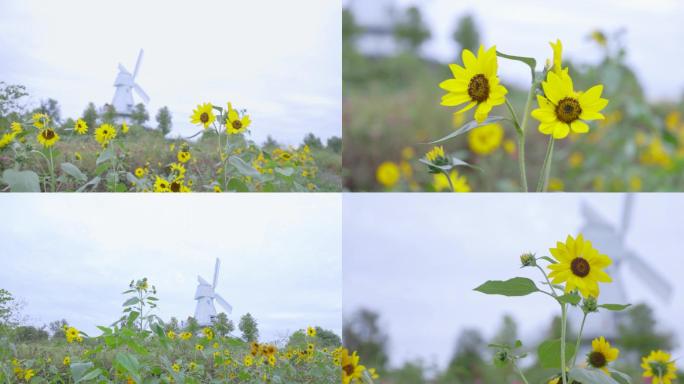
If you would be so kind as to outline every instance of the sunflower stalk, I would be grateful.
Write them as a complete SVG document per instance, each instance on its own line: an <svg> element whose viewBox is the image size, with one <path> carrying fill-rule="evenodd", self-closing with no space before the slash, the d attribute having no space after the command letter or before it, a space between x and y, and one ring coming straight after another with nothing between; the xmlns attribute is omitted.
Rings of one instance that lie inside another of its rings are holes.
<svg viewBox="0 0 684 384"><path fill-rule="evenodd" d="M56 192L56 186L55 182L56 182L55 178L54 165L54 160L52 147L49 148L49 152L50 158L49 157L50 172L50 176L51 192Z"/></svg>
<svg viewBox="0 0 684 384"><path fill-rule="evenodd" d="M565 356L566 348L566 343L567 321L567 304L561 304L561 323L562 321L561 330L561 352L560 350L561 358L561 375L563 384L567 384L566 355Z"/></svg>
<svg viewBox="0 0 684 384"><path fill-rule="evenodd" d="M552 159L554 147L555 140L553 136L550 136L549 142L547 148L546 154L541 171L539 180L537 188L537 192L546 192L548 187L548 181L550 173Z"/></svg>
<svg viewBox="0 0 684 384"><path fill-rule="evenodd" d="M517 373L523 381L525 384L529 384L529 383L524 374L514 360L512 364Z"/></svg>
<svg viewBox="0 0 684 384"><path fill-rule="evenodd" d="M450 188L451 190L451 192L455 192L455 189L453 185L452 181L448 172L444 170L441 170L442 174L443 173L447 180Z"/></svg>
<svg viewBox="0 0 684 384"><path fill-rule="evenodd" d="M576 342L575 353L572 364L573 367L576 363L577 358L579 351L582 338L583 331L585 324L586 319L588 314L584 312L583 317Z"/></svg>

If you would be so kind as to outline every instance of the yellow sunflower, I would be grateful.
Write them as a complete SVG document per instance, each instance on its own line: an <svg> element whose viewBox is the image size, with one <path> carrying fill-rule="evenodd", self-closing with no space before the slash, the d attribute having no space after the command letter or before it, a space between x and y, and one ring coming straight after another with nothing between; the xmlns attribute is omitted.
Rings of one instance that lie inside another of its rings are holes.
<svg viewBox="0 0 684 384"><path fill-rule="evenodd" d="M554 53L554 64L552 70L548 72L546 80L541 83L545 96L537 95L539 107L532 111L531 115L540 122L539 131L544 134L551 135L556 139L562 139L568 136L569 132L580 133L585 133L589 131L589 127L585 121L605 119L604 115L599 112L608 105L608 100L601 97L603 85L595 85L585 92L575 91L572 80L568 73L567 68L563 69L561 65L562 46L559 39L556 44L551 43Z"/></svg>
<svg viewBox="0 0 684 384"><path fill-rule="evenodd" d="M474 116L479 123L484 121L493 107L504 103L507 90L499 81L497 74L498 65L495 45L485 52L484 46L480 46L477 57L469 50L465 49L462 53L463 67L456 64L450 64L449 66L455 78L443 81L439 86L448 92L442 98L441 105L448 106L457 106L465 103L469 103L456 113L461 113L477 106Z"/></svg>
<svg viewBox="0 0 684 384"><path fill-rule="evenodd" d="M606 255L601 254L592 245L590 241L584 239L580 233L576 239L568 235L565 243L557 242L556 248L551 248L550 251L552 255L559 263L547 265L551 271L549 274L553 284L559 284L565 282L565 292L569 292L577 288L584 297L590 297L598 298L599 294L599 282L608 283L612 281L611 277L602 270L612 264L612 260Z"/></svg>
<svg viewBox="0 0 684 384"><path fill-rule="evenodd" d="M434 146L430 151L426 153L426 159L430 162L437 165L443 165L449 162L446 158L444 150L442 146Z"/></svg>
<svg viewBox="0 0 684 384"><path fill-rule="evenodd" d="M16 133L4 133L0 139L0 149L4 148L5 147L11 143L15 138L16 137Z"/></svg>
<svg viewBox="0 0 684 384"><path fill-rule="evenodd" d="M44 148L48 148L55 144L60 138L58 134L54 130L50 128L46 128L41 130L40 130L37 136L37 140Z"/></svg>
<svg viewBox="0 0 684 384"><path fill-rule="evenodd" d="M612 348L609 342L602 336L592 341L592 351L587 356L587 362L590 366L601 370L610 375L607 367L608 363L615 361L618 357L620 351L616 348Z"/></svg>
<svg viewBox="0 0 684 384"><path fill-rule="evenodd" d="M154 192L170 192L170 185L168 181L163 178L156 176L155 182L154 185ZM186 340L186 337L182 339Z"/></svg>
<svg viewBox="0 0 684 384"><path fill-rule="evenodd" d="M75 124L74 129L75 132L80 135L86 134L88 130L88 126L86 122L82 119L78 119Z"/></svg>
<svg viewBox="0 0 684 384"><path fill-rule="evenodd" d="M17 134L22 132L24 130L19 122L12 122L11 125L11 129L12 133L16 133Z"/></svg>
<svg viewBox="0 0 684 384"><path fill-rule="evenodd" d="M123 121L121 127L121 131L123 134L127 134L129 131L129 127L125 121Z"/></svg>
<svg viewBox="0 0 684 384"><path fill-rule="evenodd" d="M376 174L376 178L378 182L382 185L386 187L392 187L398 183L401 175L399 167L395 163L390 161L386 161L381 164L377 169Z"/></svg>
<svg viewBox="0 0 684 384"><path fill-rule="evenodd" d="M470 149L475 153L479 155L489 155L498 149L503 141L504 133L503 127L499 123L495 123L478 127L468 132L468 141Z"/></svg>
<svg viewBox="0 0 684 384"><path fill-rule="evenodd" d="M365 370L364 366L359 364L359 357L355 351L350 355L348 350L344 347L341 352L342 380L342 384L349 384L353 381L362 379L362 375Z"/></svg>
<svg viewBox="0 0 684 384"><path fill-rule="evenodd" d="M32 117L32 121L33 125L37 128L42 129L46 127L50 121L50 119L48 115L44 113L34 113Z"/></svg>
<svg viewBox="0 0 684 384"><path fill-rule="evenodd" d="M644 370L643 377L652 379L651 384L671 384L673 379L677 379L676 372L677 372L677 368L669 353L661 350L653 351L647 356L642 358L642 362L641 366Z"/></svg>
<svg viewBox="0 0 684 384"><path fill-rule="evenodd" d="M449 180L450 180L455 192L471 192L471 188L469 184L465 175L459 175L456 170L452 170L449 175L449 179L441 172L433 175L433 186L437 192L441 191L450 190L450 185Z"/></svg>
<svg viewBox="0 0 684 384"><path fill-rule="evenodd" d="M189 151L179 151L177 154L177 158L179 162L184 163L185 163L191 159L191 155Z"/></svg>
<svg viewBox="0 0 684 384"><path fill-rule="evenodd" d="M233 134L237 134L243 132L248 128L251 123L250 117L246 114L240 117L237 110L233 109L231 103L228 103L227 107L228 112L226 124L226 129L228 133Z"/></svg>
<svg viewBox="0 0 684 384"><path fill-rule="evenodd" d="M136 168L134 173L137 178L141 178L145 176L146 172L147 171L143 168L139 167L137 168Z"/></svg>
<svg viewBox="0 0 684 384"><path fill-rule="evenodd" d="M312 337L316 337L317 331L316 333L316 328L312 327L308 327L307 330L307 336Z"/></svg>
<svg viewBox="0 0 684 384"><path fill-rule="evenodd" d="M193 113L191 117L191 123L196 124L202 124L205 129L215 121L215 116L213 112L213 107L211 103L205 103L197 106Z"/></svg>
<svg viewBox="0 0 684 384"><path fill-rule="evenodd" d="M98 143L100 143L103 148L107 147L110 141L116 138L117 133L115 128L111 124L103 124L95 130L95 138Z"/></svg>

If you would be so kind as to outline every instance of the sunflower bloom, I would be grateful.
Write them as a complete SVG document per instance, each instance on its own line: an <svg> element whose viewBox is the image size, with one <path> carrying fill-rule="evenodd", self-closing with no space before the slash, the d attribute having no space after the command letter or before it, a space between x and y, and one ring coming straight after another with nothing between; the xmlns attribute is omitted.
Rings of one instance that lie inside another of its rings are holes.
<svg viewBox="0 0 684 384"><path fill-rule="evenodd" d="M170 187L170 183L165 179L158 176L157 175L155 180L154 187L154 192L169 192L171 191ZM182 339L186 340L188 339L184 338Z"/></svg>
<svg viewBox="0 0 684 384"><path fill-rule="evenodd" d="M193 112L191 119L191 124L202 124L205 129L214 122L216 117L213 112L213 105L210 103L205 103L199 105Z"/></svg>
<svg viewBox="0 0 684 384"><path fill-rule="evenodd" d="M48 148L55 144L60 138L58 134L54 130L50 128L46 128L39 131L37 136L37 140L44 148Z"/></svg>
<svg viewBox="0 0 684 384"><path fill-rule="evenodd" d="M652 351L648 356L642 358L642 362L641 366L644 370L643 377L647 378L651 378L651 384L671 384L673 379L677 379L676 373L677 368L669 353L661 350L656 351Z"/></svg>
<svg viewBox="0 0 684 384"><path fill-rule="evenodd" d="M602 336L592 341L592 351L587 356L587 362L590 366L603 371L607 374L610 375L607 367L609 362L615 361L618 357L620 351L616 348L612 348L609 342Z"/></svg>
<svg viewBox="0 0 684 384"><path fill-rule="evenodd" d="M49 116L47 114L43 113L37 113L32 115L32 122L35 127L39 129L43 129L44 128L49 124L50 120Z"/></svg>
<svg viewBox="0 0 684 384"><path fill-rule="evenodd" d="M342 380L342 384L349 384L355 380L360 380L364 371L365 371L365 367L359 364L359 357L355 351L350 355L348 350L344 347L341 352Z"/></svg>
<svg viewBox="0 0 684 384"><path fill-rule="evenodd" d="M115 128L109 124L103 124L95 130L95 140L100 143L103 148L106 148L112 139L116 138L117 133Z"/></svg>
<svg viewBox="0 0 684 384"><path fill-rule="evenodd" d="M377 169L376 174L376 178L379 183L386 187L391 188L399 182L400 176L400 170L396 163L390 161L386 161L381 164Z"/></svg>
<svg viewBox="0 0 684 384"><path fill-rule="evenodd" d="M583 297L591 297L598 298L599 294L599 282L606 283L612 282L611 278L603 269L612 264L612 260L606 255L601 254L592 245L590 241L584 239L580 233L576 239L568 235L565 243L557 242L556 248L550 248L551 255L559 262L548 266L551 271L548 276L553 284L559 284L565 282L565 293L578 289Z"/></svg>
<svg viewBox="0 0 684 384"><path fill-rule="evenodd" d="M477 57L469 50L465 49L462 53L463 67L456 64L450 64L449 66L455 78L443 81L439 86L448 92L442 97L441 106L456 106L467 103L465 107L456 112L460 114L477 106L474 116L476 121L480 123L484 121L493 107L504 103L507 90L499 81L497 74L498 65L495 45L485 52L484 46L480 46Z"/></svg>
<svg viewBox="0 0 684 384"><path fill-rule="evenodd" d="M237 111L238 110L233 109L231 103L228 103L227 107L228 112L226 124L226 129L229 134L238 134L244 132L248 128L251 123L249 115L243 115L241 119Z"/></svg>
<svg viewBox="0 0 684 384"><path fill-rule="evenodd" d="M500 124L496 123L478 127L468 132L468 143L471 150L475 153L479 155L485 156L490 154L497 150L501 145L504 135L504 129Z"/></svg>
<svg viewBox="0 0 684 384"><path fill-rule="evenodd" d="M437 192L451 189L450 188L450 181L453 186L454 192L471 192L471 188L469 184L465 175L460 175L456 170L452 170L449 175L449 179L441 172L433 175L433 186Z"/></svg>
<svg viewBox="0 0 684 384"><path fill-rule="evenodd" d="M121 131L123 134L127 134L129 132L129 128L128 124L124 121L123 120L121 127Z"/></svg>
<svg viewBox="0 0 684 384"><path fill-rule="evenodd" d="M307 330L307 336L312 337L316 337L317 331L316 333L316 328L312 327L308 327Z"/></svg>
<svg viewBox="0 0 684 384"><path fill-rule="evenodd" d="M82 135L86 134L88 130L88 126L86 122L82 119L78 119L75 124L74 129L74 130L77 134Z"/></svg>

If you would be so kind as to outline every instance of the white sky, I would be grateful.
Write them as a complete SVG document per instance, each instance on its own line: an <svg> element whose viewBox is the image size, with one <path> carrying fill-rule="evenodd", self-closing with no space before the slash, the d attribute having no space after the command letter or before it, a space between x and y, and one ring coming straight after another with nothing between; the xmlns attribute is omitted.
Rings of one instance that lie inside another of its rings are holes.
<svg viewBox="0 0 684 384"><path fill-rule="evenodd" d="M424 53L446 62L453 61L460 54L451 38L457 19L468 13L474 15L479 26L483 43L489 46L495 44L500 51L515 55L535 57L541 64L552 55L548 42L560 37L564 46L564 55L574 61L581 63L595 63L601 58L601 52L586 36L597 27L609 33L624 28L628 31L623 39L628 51L627 61L636 72L649 97L653 99L670 98L679 98L684 90L684 76L681 76L680 64L684 58L684 45L678 43L679 37L684 36L684 2L677 0L576 0L569 2L541 0L396 0L395 3L402 6L417 5L421 7L424 17L432 32L433 37L424 47ZM523 64L507 61L506 65L500 64L500 74L504 81L526 87L529 83L529 69Z"/></svg>
<svg viewBox="0 0 684 384"><path fill-rule="evenodd" d="M232 0L220 1L142 1L128 0L97 2L85 0L45 1L3 0L0 5L0 80L27 85L33 105L51 96L62 104L63 117L80 116L90 100L100 106L111 101L115 90L113 86L119 61L132 72L140 47L146 50L137 81L151 98L148 108L154 126L154 116L159 108L166 105L173 112L174 134L188 136L198 130L189 123L189 117L196 104L207 102L223 105L228 101L252 114L252 137L261 143L269 134L281 142L296 144L310 131L323 138L341 134L341 6L339 0L247 1Z"/></svg>
<svg viewBox="0 0 684 384"><path fill-rule="evenodd" d="M157 287L160 300L159 315L167 321L172 315L184 320L195 312L194 296L198 274L211 281L216 256L222 261L217 291L233 306L233 314L228 316L236 325L243 314L250 312L258 320L262 340L278 339L309 325L317 325L341 334L341 195L270 194L234 196L229 199L209 194L181 197L138 194L127 196L112 194L72 195L14 195L0 196L0 211L4 213L0 225L0 286L27 302L24 312L37 325L63 318L86 332L99 335L96 325L109 325L120 316L125 291L131 279L146 277Z"/></svg>
<svg viewBox="0 0 684 384"><path fill-rule="evenodd" d="M493 337L504 314L511 314L518 323L521 339L529 345L539 341L539 329L547 330L553 316L558 314L558 307L549 299L536 294L518 299L484 295L472 290L487 280L503 280L516 276L524 276L540 280L532 269L519 270L518 255L525 251L548 255L548 249L570 234L576 235L582 222L579 210L581 200L587 202L604 217L614 223L620 221L623 205L622 194L470 194L458 196L443 194L345 194L343 201L343 305L345 317L362 306L379 311L382 323L390 338L391 363L395 365L418 358L444 366L453 353L456 338L464 328L477 328L488 338ZM626 237L627 247L637 253L674 285L674 295L668 305L653 299L653 292L628 268L621 272L621 280L626 288L629 303L647 302L656 308L657 321L665 328L678 333L680 347L673 355L682 357L684 341L680 323L684 315L684 269L682 261L681 230L684 226L684 197L677 194L640 194L635 197L632 223Z"/></svg>

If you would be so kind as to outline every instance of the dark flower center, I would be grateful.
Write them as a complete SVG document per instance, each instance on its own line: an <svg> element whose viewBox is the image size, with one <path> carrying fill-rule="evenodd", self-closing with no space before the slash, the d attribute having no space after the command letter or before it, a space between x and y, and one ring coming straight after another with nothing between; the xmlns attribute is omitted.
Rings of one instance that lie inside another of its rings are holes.
<svg viewBox="0 0 684 384"><path fill-rule="evenodd" d="M347 376L351 376L353 374L354 370L354 368L352 364L348 364L344 366L343 365L343 369Z"/></svg>
<svg viewBox="0 0 684 384"><path fill-rule="evenodd" d="M236 120L232 122L232 127L237 130L241 129L242 128L242 124L240 120Z"/></svg>
<svg viewBox="0 0 684 384"><path fill-rule="evenodd" d="M573 273L577 276L582 277L586 277L589 273L591 268L589 262L583 258L579 257L574 259L571 263L571 269Z"/></svg>
<svg viewBox="0 0 684 384"><path fill-rule="evenodd" d="M607 363L607 360L604 354L600 352L594 351L588 356L588 360L591 365L596 368L600 368L604 367Z"/></svg>
<svg viewBox="0 0 684 384"><path fill-rule="evenodd" d="M178 182L172 182L170 186L171 191L174 192L179 192L181 188L181 184Z"/></svg>
<svg viewBox="0 0 684 384"><path fill-rule="evenodd" d="M482 74L476 74L470 81L468 87L468 93L471 99L479 103L484 101L488 98L490 90L490 86L488 81L486 77Z"/></svg>
<svg viewBox="0 0 684 384"><path fill-rule="evenodd" d="M209 117L208 113L204 112L200 115L200 121L203 123L207 123L209 121Z"/></svg>
<svg viewBox="0 0 684 384"><path fill-rule="evenodd" d="M578 119L582 112L581 106L577 100L573 98L564 98L559 101L555 111L558 119L565 123L570 123Z"/></svg>
<svg viewBox="0 0 684 384"><path fill-rule="evenodd" d="M44 131L43 131L42 135L44 139L49 140L53 139L55 136L54 130L48 129Z"/></svg>

